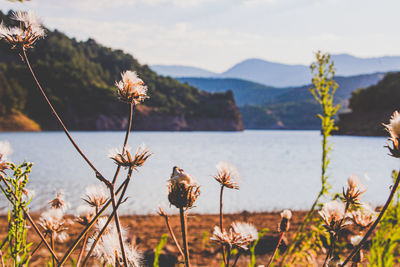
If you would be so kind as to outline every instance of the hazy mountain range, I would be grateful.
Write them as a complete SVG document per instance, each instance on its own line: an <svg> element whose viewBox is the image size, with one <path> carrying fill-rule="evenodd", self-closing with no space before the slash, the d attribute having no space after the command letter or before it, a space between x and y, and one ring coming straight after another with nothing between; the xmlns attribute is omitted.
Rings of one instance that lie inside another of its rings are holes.
<svg viewBox="0 0 400 267"><path fill-rule="evenodd" d="M166 65L154 65L150 66L154 71L164 76L169 76L177 78L185 77L218 78L233 78L246 80L265 85L275 87L288 87L305 85L309 83L311 79L310 67L306 65L294 65L272 62L260 59L247 59L235 65L226 71L221 73L217 73L200 68L176 65L172 66ZM370 74L380 72L400 71L400 56L390 56L371 58L361 58L345 54L331 55L335 65L337 76L350 76L364 74Z"/></svg>

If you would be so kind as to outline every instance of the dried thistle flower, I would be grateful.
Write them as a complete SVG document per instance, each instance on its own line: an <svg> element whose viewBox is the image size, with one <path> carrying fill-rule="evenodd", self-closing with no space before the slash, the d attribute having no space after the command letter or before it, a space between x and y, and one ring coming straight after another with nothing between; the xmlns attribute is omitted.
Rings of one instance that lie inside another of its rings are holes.
<svg viewBox="0 0 400 267"><path fill-rule="evenodd" d="M168 197L170 203L178 208L191 208L196 200L200 193L200 187L192 176L186 173L181 169L175 166L171 175L171 178L168 182L168 192L169 190Z"/></svg>
<svg viewBox="0 0 400 267"><path fill-rule="evenodd" d="M390 150L390 155L397 158L400 158L399 140L400 132L400 113L396 110L391 117L390 122L389 124L383 124L390 135L390 138L387 140L392 142L392 146L391 148L388 144L386 147Z"/></svg>
<svg viewBox="0 0 400 267"><path fill-rule="evenodd" d="M10 28L5 26L4 23L0 24L0 39L4 39L11 45L12 49L19 47L24 49L28 48L32 48L35 41L45 36L45 32L38 17L31 11L25 12L18 11L13 13L11 18L14 20L19 21L20 23L19 27L14 27Z"/></svg>
<svg viewBox="0 0 400 267"><path fill-rule="evenodd" d="M221 162L217 164L218 175L214 177L221 185L222 186L233 189L239 189L238 181L239 179L239 173L236 168L236 167L226 162Z"/></svg>
<svg viewBox="0 0 400 267"><path fill-rule="evenodd" d="M121 73L122 81L116 82L118 97L120 101L130 104L139 104L149 97L147 95L147 87L142 80L138 77L136 72L132 71L126 71Z"/></svg>
<svg viewBox="0 0 400 267"><path fill-rule="evenodd" d="M115 163L122 167L127 168L132 168L136 170L139 166L140 168L152 154L147 147L143 144L137 149L137 150L134 157L133 158L131 154L129 148L125 148L125 152L123 153L114 153L116 154L110 156L110 158L114 160Z"/></svg>
<svg viewBox="0 0 400 267"><path fill-rule="evenodd" d="M353 223L357 226L362 230L364 230L370 227L374 222L377 216L377 212L374 211L369 205L365 204L363 204L360 209L357 210L352 212L350 217Z"/></svg>
<svg viewBox="0 0 400 267"><path fill-rule="evenodd" d="M212 237L210 239L219 243L223 246L226 246L231 248L235 248L247 250L249 244L258 238L258 233L256 229L252 224L237 222L233 223L228 232L221 230L219 226L215 226Z"/></svg>
<svg viewBox="0 0 400 267"><path fill-rule="evenodd" d="M56 197L52 200L49 203L51 207L52 208L56 209L60 209L63 211L65 211L67 208L68 204L65 200L64 196L64 192L62 189L58 194L56 190L55 189L55 193Z"/></svg>
<svg viewBox="0 0 400 267"><path fill-rule="evenodd" d="M108 200L109 198L107 194L106 190L103 185L92 185L85 188L85 195L83 199L88 205L97 209L97 210L101 208Z"/></svg>
<svg viewBox="0 0 400 267"><path fill-rule="evenodd" d="M361 183L360 179L355 175L353 174L348 177L346 191L343 187L343 195L345 202L351 204L356 205L360 205L360 197L363 193L367 191L366 187L365 185Z"/></svg>
<svg viewBox="0 0 400 267"><path fill-rule="evenodd" d="M66 232L65 232L67 229L65 220L63 218L64 212L60 209L49 209L41 214L41 216L39 220L39 223L47 234L50 234L53 238L57 239L61 242L65 241L66 240L68 236Z"/></svg>
<svg viewBox="0 0 400 267"><path fill-rule="evenodd" d="M345 207L343 203L336 201L331 201L324 204L322 209L319 212L319 213L323 220L325 224L324 227L329 231L336 233L342 228L345 224L342 223L345 218Z"/></svg>
<svg viewBox="0 0 400 267"><path fill-rule="evenodd" d="M290 221L292 217L292 212L289 210L285 210L280 214L281 216L281 221L279 226L279 230L282 232L285 232L289 230L290 226Z"/></svg>
<svg viewBox="0 0 400 267"><path fill-rule="evenodd" d="M91 206L83 205L79 206L78 206L76 210L76 214L75 221L76 221L80 224L86 226L89 224L95 215L96 213L95 209Z"/></svg>
<svg viewBox="0 0 400 267"><path fill-rule="evenodd" d="M127 245L126 248L126 257L128 262L128 266L137 267L143 266L142 265L143 259L143 255L142 253L138 251L136 247L132 245Z"/></svg>

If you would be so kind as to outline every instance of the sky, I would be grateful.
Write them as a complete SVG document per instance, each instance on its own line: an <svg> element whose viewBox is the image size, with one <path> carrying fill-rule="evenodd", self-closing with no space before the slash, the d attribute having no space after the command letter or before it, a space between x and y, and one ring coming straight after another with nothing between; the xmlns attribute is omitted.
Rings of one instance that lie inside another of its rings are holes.
<svg viewBox="0 0 400 267"><path fill-rule="evenodd" d="M334 54L345 53L360 57L375 57L391 55L400 55L400 37L398 25L400 25L400 1L396 0L173 0L33 0L22 3L0 0L1 4L0 9L6 13L9 9L20 10L34 10L42 19L46 27L59 30L79 40L87 40L89 37L104 45L130 53L142 63L151 65L156 64L183 65L199 67L218 72L223 72L237 63L248 58L256 58L290 64L310 64L317 50Z"/></svg>

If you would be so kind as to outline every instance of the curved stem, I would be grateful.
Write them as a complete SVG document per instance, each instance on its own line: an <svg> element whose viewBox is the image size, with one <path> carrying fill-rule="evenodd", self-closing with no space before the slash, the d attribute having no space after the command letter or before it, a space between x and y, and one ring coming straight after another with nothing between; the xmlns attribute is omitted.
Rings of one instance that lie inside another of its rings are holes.
<svg viewBox="0 0 400 267"><path fill-rule="evenodd" d="M349 256L346 259L341 266L345 266L360 249L367 240L374 230L384 215L392 200L399 185L400 181L400 171L393 186L389 196L385 204L374 223L369 229L368 231L360 242L353 250Z"/></svg>
<svg viewBox="0 0 400 267"><path fill-rule="evenodd" d="M266 267L270 266L271 262L272 263L278 249L280 245L283 238L285 232L283 230L280 234L277 245L276 246L274 250L272 256L271 254L270 260L269 260L267 265L266 266Z"/></svg>
<svg viewBox="0 0 400 267"><path fill-rule="evenodd" d="M331 234L330 237L330 243L331 241L330 247L328 251L323 264L322 267L325 267L327 262L328 262L329 259L332 255L334 250L335 238L333 234Z"/></svg>
<svg viewBox="0 0 400 267"><path fill-rule="evenodd" d="M63 122L54 108L51 103L46 94L42 88L36 77L28 59L25 49L23 47L22 51L24 60L34 79L45 100L49 106L52 111L52 112L56 118L63 129L63 130L74 147L77 151L92 169L95 173L97 178L104 183L108 187L110 187L110 182L101 175L101 174L90 161L82 151L76 143L70 134Z"/></svg>
<svg viewBox="0 0 400 267"><path fill-rule="evenodd" d="M169 223L169 219L167 214L163 214L160 216L164 217L169 232L174 241L177 248L182 257L185 258L185 256L179 243Z"/></svg>
<svg viewBox="0 0 400 267"><path fill-rule="evenodd" d="M82 247L77 260L76 265L78 267L79 267L83 254L83 252L85 249L88 238L88 233L86 233L83 241Z"/></svg>
<svg viewBox="0 0 400 267"><path fill-rule="evenodd" d="M224 187L225 186L221 185L220 196L220 228L222 233L224 231L223 224L223 193ZM223 260L225 265L227 265L227 262L225 250L225 246L222 246L222 254Z"/></svg>
<svg viewBox="0 0 400 267"><path fill-rule="evenodd" d="M238 260L242 253L242 250L240 249L237 254L234 262L232 266L233 267L235 267L238 261Z"/></svg>
<svg viewBox="0 0 400 267"><path fill-rule="evenodd" d="M226 257L227 262L226 267L229 267L230 259L231 250L230 246L227 246Z"/></svg>
<svg viewBox="0 0 400 267"><path fill-rule="evenodd" d="M190 267L189 254L188 242L187 233L186 218L185 213L183 208L180 208L180 213L181 227L184 250L185 260L185 265L186 267Z"/></svg>

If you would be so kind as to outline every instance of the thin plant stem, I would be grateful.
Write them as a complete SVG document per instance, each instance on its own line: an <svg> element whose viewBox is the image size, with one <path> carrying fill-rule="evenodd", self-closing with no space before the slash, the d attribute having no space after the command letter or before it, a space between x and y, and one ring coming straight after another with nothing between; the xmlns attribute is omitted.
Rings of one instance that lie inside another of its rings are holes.
<svg viewBox="0 0 400 267"><path fill-rule="evenodd" d="M43 242L42 240L32 252L30 256L30 257L34 257L32 256L36 253L43 243ZM46 238L47 234L47 233L43 236Z"/></svg>
<svg viewBox="0 0 400 267"><path fill-rule="evenodd" d="M331 234L330 237L330 243L331 241L330 247L325 258L323 265L322 265L323 267L327 265L326 264L331 256L332 256L334 249L335 242L335 238L334 234Z"/></svg>
<svg viewBox="0 0 400 267"><path fill-rule="evenodd" d="M52 112L56 118L63 129L63 130L74 147L77 151L92 169L95 173L97 178L98 179L104 183L108 187L110 187L110 182L106 179L104 177L95 167L82 151L72 137L61 119L48 98L46 94L42 88L31 66L25 50L26 49L22 48L23 56L24 60L34 79L45 100L49 106L52 111Z"/></svg>
<svg viewBox="0 0 400 267"><path fill-rule="evenodd" d="M83 254L83 253L85 249L88 238L88 233L86 233L83 241L82 247L77 260L76 265L78 267L79 267Z"/></svg>
<svg viewBox="0 0 400 267"><path fill-rule="evenodd" d="M229 267L230 259L231 250L230 246L227 246L226 256L226 260L227 262L226 267Z"/></svg>
<svg viewBox="0 0 400 267"><path fill-rule="evenodd" d="M185 261L185 265L186 267L190 267L189 252L188 244L187 229L185 212L183 207L182 207L179 209L180 211L181 229L182 233L182 238L184 250Z"/></svg>
<svg viewBox="0 0 400 267"><path fill-rule="evenodd" d="M182 257L185 258L185 256L179 243L169 223L169 219L167 214L161 216L164 217L168 230L171 236L174 241L177 248Z"/></svg>
<svg viewBox="0 0 400 267"><path fill-rule="evenodd" d="M220 228L222 232L224 231L223 224L223 195L224 185L221 185L220 196L220 212L219 216L220 224ZM222 255L224 264L227 265L226 255L225 250L225 246L222 246Z"/></svg>
<svg viewBox="0 0 400 267"><path fill-rule="evenodd" d="M60 266L65 263L76 247L82 239L84 236L91 228L96 222L100 216L101 216L111 203L111 200L108 200L107 202L102 208L95 216L92 220L80 234L69 249L68 250L63 257L60 262L59 265ZM116 195L120 194L118 193L125 188L128 182L127 178L120 186L117 191Z"/></svg>
<svg viewBox="0 0 400 267"><path fill-rule="evenodd" d="M126 131L125 137L122 149L122 154L124 154L125 153L128 140L132 125L133 111L134 105L132 102L130 105L130 110L129 114L128 125ZM122 166L118 165L113 179L112 184L115 185L118 175Z"/></svg>
<svg viewBox="0 0 400 267"><path fill-rule="evenodd" d="M54 237L52 232L50 235L51 246L53 250L54 251L55 251L54 248ZM52 263L53 265L51 266L55 267L56 266L56 262L54 256L52 258Z"/></svg>
<svg viewBox="0 0 400 267"><path fill-rule="evenodd" d="M394 184L392 188L389 196L385 204L374 223L369 229L368 231L360 242L353 250L349 256L348 256L342 264L343 267L349 262L356 253L358 253L361 248L366 241L373 232L376 227L381 219L382 219L394 196L396 192L400 182L400 171L399 173Z"/></svg>
<svg viewBox="0 0 400 267"><path fill-rule="evenodd" d="M109 224L114 216L114 212L116 212L113 210L107 221L99 233L97 237L94 241L85 258L83 262L82 263L82 267L86 264L89 258L100 239L102 235L103 235ZM122 202L124 196L130 180L131 174L133 172L129 172L127 177L125 187L124 185L123 190L117 204L117 208L119 207Z"/></svg>
<svg viewBox="0 0 400 267"><path fill-rule="evenodd" d="M21 208L23 211L26 218L27 218L31 225L34 229L41 239L45 244L47 248L55 259L58 261L58 259L55 253L48 243L36 224L35 223L34 221L27 210L22 206L21 207ZM10 185L9 184L2 175L0 175L0 179L4 182L11 193L16 200L17 198L15 194L12 190Z"/></svg>
<svg viewBox="0 0 400 267"><path fill-rule="evenodd" d="M235 267L237 263L239 258L242 254L242 250L240 249L237 254L234 262L232 266L233 267Z"/></svg>
<svg viewBox="0 0 400 267"><path fill-rule="evenodd" d="M266 266L266 267L270 266L270 265L273 261L279 247L283 238L285 232L283 230L280 234L277 244L273 252L273 253L270 258L267 265Z"/></svg>
<svg viewBox="0 0 400 267"><path fill-rule="evenodd" d="M113 188L110 188L110 191L112 203L114 214L114 219L118 234L119 241L120 245L121 252L124 263L124 266L128 266L125 252L124 241L122 235L121 226L118 214L116 201L115 198L115 194Z"/></svg>

